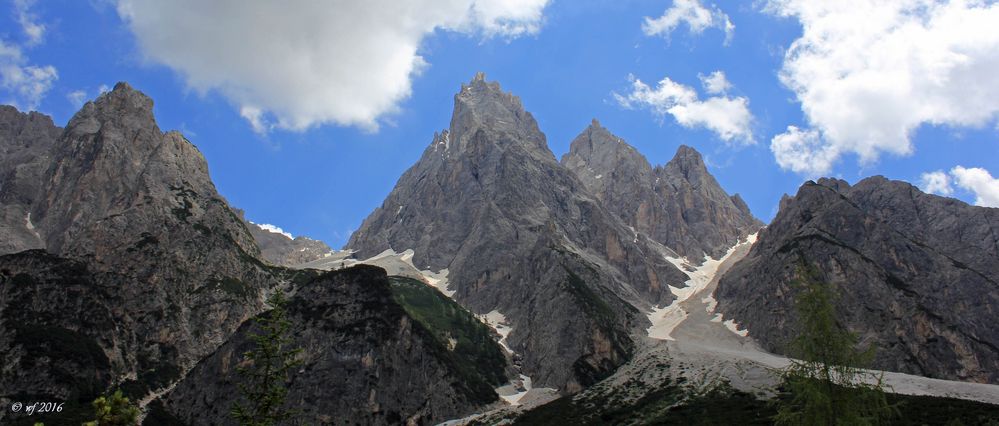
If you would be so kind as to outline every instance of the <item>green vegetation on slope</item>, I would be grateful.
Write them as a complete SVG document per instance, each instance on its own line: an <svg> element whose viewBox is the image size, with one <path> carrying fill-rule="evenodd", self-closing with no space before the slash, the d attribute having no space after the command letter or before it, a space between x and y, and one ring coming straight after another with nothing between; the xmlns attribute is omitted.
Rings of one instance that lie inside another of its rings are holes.
<svg viewBox="0 0 999 426"><path fill-rule="evenodd" d="M862 351L857 349L859 337L840 326L835 306L836 292L831 284L820 281L817 270L802 260L792 285L798 289L795 299L801 330L791 343L792 362L783 372L783 382L791 397L781 401L776 420L779 425L834 426L844 424L887 424L890 419L898 415L897 409L888 403L882 377L863 370L874 357L874 346Z"/></svg>
<svg viewBox="0 0 999 426"><path fill-rule="evenodd" d="M504 383L508 380L505 375L506 359L501 348L493 339L492 330L464 308L435 289L422 282L407 277L391 276L390 280L393 297L405 310L407 314L426 328L442 346L448 349L461 375L473 380L485 382L494 387Z"/></svg>

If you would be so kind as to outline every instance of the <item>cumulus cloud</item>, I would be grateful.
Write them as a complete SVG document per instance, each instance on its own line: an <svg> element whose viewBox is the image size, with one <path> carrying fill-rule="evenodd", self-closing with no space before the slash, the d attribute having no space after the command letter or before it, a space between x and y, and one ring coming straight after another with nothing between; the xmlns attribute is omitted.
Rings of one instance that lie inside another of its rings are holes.
<svg viewBox="0 0 999 426"><path fill-rule="evenodd" d="M957 126L984 126L999 116L999 80L994 77L999 65L999 31L994 31L999 18L999 3L982 1L864 0L846 2L819 0L770 0L765 8L770 12L799 20L804 32L787 50L779 76L782 82L795 93L807 120L809 143L789 144L796 135L785 133L774 138L773 147L786 150L775 155L792 156L816 164L800 166L796 170L827 170L830 162L843 154L855 153L863 164L875 161L881 153L907 155L914 151L909 137L922 124ZM825 156L809 157L807 153L817 151L834 155L831 160ZM796 154L785 151L794 145L804 150Z"/></svg>
<svg viewBox="0 0 999 426"><path fill-rule="evenodd" d="M976 198L975 205L989 207L999 207L999 179L995 178L986 170L982 168L967 168L960 166L956 166L950 171L956 185L974 194Z"/></svg>
<svg viewBox="0 0 999 426"><path fill-rule="evenodd" d="M40 66L29 64L28 58L23 54L19 46L8 44L0 39L0 86L9 97L4 102L11 104L22 110L35 109L58 78L57 70L51 65Z"/></svg>
<svg viewBox="0 0 999 426"><path fill-rule="evenodd" d="M263 230L273 233L284 235L290 239L295 239L291 233L285 231L279 227L271 224L258 224L253 222L249 222L252 224Z"/></svg>
<svg viewBox="0 0 999 426"><path fill-rule="evenodd" d="M398 104L411 94L411 79L428 65L419 52L423 39L438 30L452 31L486 39L515 37L537 33L543 22L543 11L549 0L420 0L318 1L294 0L283 2L234 0L202 1L117 0L117 12L135 35L144 55L181 73L188 86L200 92L217 90L229 99L257 132L276 128L300 130L322 124L352 125L376 131L380 117L398 110Z"/></svg>
<svg viewBox="0 0 999 426"><path fill-rule="evenodd" d="M706 76L702 75L698 75L706 92L710 94L725 94L732 86L722 71L715 71Z"/></svg>
<svg viewBox="0 0 999 426"><path fill-rule="evenodd" d="M710 9L702 5L699 0L675 0L672 6L665 10L662 16L655 18L646 17L642 27L643 32L649 36L661 35L667 37L682 24L686 24L691 34L699 34L709 28L717 28L723 30L726 35L726 45L731 39L735 28L727 14L723 13L717 6L711 5Z"/></svg>
<svg viewBox="0 0 999 426"><path fill-rule="evenodd" d="M670 115L681 125L688 128L703 127L715 132L723 141L747 144L754 143L751 128L753 117L748 107L749 101L746 97L731 97L727 95L711 96L701 100L694 89L674 81L667 77L663 78L654 89L634 76L628 76L632 84L631 91L625 95L614 93L613 96L620 105L626 108L644 107L650 110L661 118ZM728 88L727 80L721 71L716 71L706 80L702 79L706 92L716 94L721 81Z"/></svg>
<svg viewBox="0 0 999 426"><path fill-rule="evenodd" d="M82 107L86 100L87 95L85 91L81 90L70 91L66 96L68 101L76 108Z"/></svg>
<svg viewBox="0 0 999 426"><path fill-rule="evenodd" d="M27 39L27 45L33 45L38 44L43 40L46 30L46 26L38 21L37 16L30 10L36 0L14 0L15 15L19 24Z"/></svg>
<svg viewBox="0 0 999 426"><path fill-rule="evenodd" d="M23 48L33 46L43 41L45 26L37 22L37 17L30 11L30 7L34 4L34 0L15 0L13 4L15 16L22 29L27 40L22 45L8 40L0 39L0 87L7 97L3 102L11 104L22 110L35 109L58 78L58 73L54 66L48 65L42 66L31 64Z"/></svg>
<svg viewBox="0 0 999 426"><path fill-rule="evenodd" d="M822 141L818 131L806 129L801 129L795 126L788 126L785 132L774 137L771 142L771 149L779 166L785 169L811 176L818 176L829 172L835 160L839 155L838 149L834 146L826 144Z"/></svg>
<svg viewBox="0 0 999 426"><path fill-rule="evenodd" d="M946 196L953 194L953 189L951 185L950 178L942 169L937 171L924 173L920 175L920 182L918 186L926 193L937 194Z"/></svg>

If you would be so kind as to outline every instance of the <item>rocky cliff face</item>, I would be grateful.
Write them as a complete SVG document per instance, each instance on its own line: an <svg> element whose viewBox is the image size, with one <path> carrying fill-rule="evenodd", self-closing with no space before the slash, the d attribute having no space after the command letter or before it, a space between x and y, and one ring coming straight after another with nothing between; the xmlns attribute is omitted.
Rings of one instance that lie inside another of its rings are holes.
<svg viewBox="0 0 999 426"><path fill-rule="evenodd" d="M748 328L750 335L772 351L783 352L796 330L797 316L793 306L796 290L791 284L798 264L813 266L823 280L834 286L839 294L837 309L844 327L859 334L863 345L876 344L876 368L940 378L996 383L999 378L999 310L999 209L969 206L961 201L925 194L907 183L872 177L851 186L842 180L826 179L804 184L793 198L785 198L773 223L763 231L751 252L721 279L716 294L719 310Z"/></svg>
<svg viewBox="0 0 999 426"><path fill-rule="evenodd" d="M86 104L45 152L13 167L14 171L48 160L31 190L36 191L28 206L40 246L47 252L32 251L4 259L4 296L0 301L4 330L15 344L1 348L5 366L45 363L37 351L85 351L86 362L89 370L51 365L47 375L30 368L12 370L0 393L5 399L29 389L39 396L77 398L81 403L93 398L96 387L85 392L78 386L80 381L120 385L136 397L176 380L182 371L221 345L242 322L261 310L260 292L290 279L295 274L268 266L258 260L259 252L248 230L213 187L202 155L177 132L161 133L152 115L152 100L122 82L115 89ZM55 330L51 333L27 333L33 330ZM80 379L78 372L95 370ZM4 156L4 161L18 160L13 156ZM53 133L46 123L44 135ZM25 379L33 384L22 388Z"/></svg>
<svg viewBox="0 0 999 426"><path fill-rule="evenodd" d="M302 236L292 238L280 233L267 230L256 224L249 223L247 226L260 250L261 257L272 264L290 267L300 265L320 259L332 252L330 247L321 241Z"/></svg>
<svg viewBox="0 0 999 426"><path fill-rule="evenodd" d="M680 146L674 158L664 166L652 167L646 158L620 138L612 134L595 120L590 126L574 139L568 153L560 160L605 206L637 231L697 263L706 256L719 257L740 239L762 227L762 223L751 215L747 206L738 195L729 196L708 172L700 154L689 146Z"/></svg>
<svg viewBox="0 0 999 426"><path fill-rule="evenodd" d="M50 117L35 112L22 113L13 107L4 105L0 109L0 237L0 254L14 253L24 250L44 247L44 243L39 236L30 216L31 208L41 192L42 178L51 163L50 151L62 130L54 125Z"/></svg>
<svg viewBox="0 0 999 426"><path fill-rule="evenodd" d="M41 250L31 250L0 257L0 359L4 372L0 377L0 403L8 404L24 397L46 397L71 403L91 400L105 390L115 379L115 372L126 372L134 361L124 359L125 353L136 350L136 336L128 329L133 325L132 318L114 314L113 309L121 303L122 297L110 286L102 285L83 263L56 257ZM108 282L118 277L104 277Z"/></svg>
<svg viewBox="0 0 999 426"><path fill-rule="evenodd" d="M414 263L418 268L448 269L450 286L459 302L479 314L499 310L514 326L508 340L513 350L524 355L524 370L534 378L534 384L572 391L595 381L629 358L631 344L628 331L644 325L646 320L631 303L646 308L651 303L667 303L674 298L666 284L681 285L686 276L662 258L663 247L633 232L588 192L582 183L556 161L532 116L524 110L519 99L478 75L457 94L450 128L435 136L420 160L401 177L394 190L351 238L347 246L362 259L390 248L399 251L415 249Z"/></svg>
<svg viewBox="0 0 999 426"><path fill-rule="evenodd" d="M388 278L381 268L362 265L325 274L300 288L288 304L288 317L291 322L292 347L303 348L301 368L291 374L286 405L302 411L291 424L341 424L348 418L351 423L376 425L431 424L466 414L476 407L496 401L498 397L489 386L481 382L474 386L457 374L458 367L448 348L435 339L429 330L406 314L402 306L393 301ZM243 353L254 346L248 337L255 332L255 325L250 321L241 327L232 339L203 361L172 391L166 401L167 409L183 421L192 424L235 424L228 411L238 396L236 366L242 361Z"/></svg>
<svg viewBox="0 0 999 426"><path fill-rule="evenodd" d="M225 403L235 396L231 358L242 354L252 322L246 321L262 311L264 294L274 287L301 287L290 309L297 320L295 333L306 350L308 374L297 375L292 400L311 416L309 424L354 418L387 425L410 420L420 423L456 417L498 398L492 389L503 376L506 360L493 341L492 355L501 354L490 376L460 363L449 347L392 300L384 270L364 266L328 275L304 288L318 273L308 270L291 270L266 263L240 213L229 207L211 182L205 162L199 151L178 132L161 132L153 119L151 99L121 82L114 90L85 105L61 133L40 115L9 114L16 126L1 127L5 137L0 159L4 195L16 198L25 218L32 213L34 245L45 248L0 256L0 405L28 399L67 401L67 411L50 418L31 418L53 424L79 424L94 397L110 388L119 388L135 400L159 395L177 385L167 405L175 413L194 422L228 422L228 405L213 405L195 414L189 407L204 407L205 401ZM272 259L295 260L288 248L302 241L302 246L330 250L319 241L279 240ZM482 339L485 326L472 319Z"/></svg>

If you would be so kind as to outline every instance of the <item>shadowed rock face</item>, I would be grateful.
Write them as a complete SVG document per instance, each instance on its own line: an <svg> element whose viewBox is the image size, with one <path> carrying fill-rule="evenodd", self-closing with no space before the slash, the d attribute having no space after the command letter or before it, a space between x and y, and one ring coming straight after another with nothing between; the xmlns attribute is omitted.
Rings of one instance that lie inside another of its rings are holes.
<svg viewBox="0 0 999 426"><path fill-rule="evenodd" d="M389 425L406 424L433 424L468 413L474 408L498 400L497 396L489 386L473 389L455 374L454 360L447 356L448 350L393 300L385 270L375 267L363 265L325 274L301 288L288 304L288 318L291 322L289 335L293 336L291 347L302 348L301 366L290 374L287 402L289 408L302 410L294 424L337 424L348 418L352 423ZM257 332L255 324L247 321L230 340L197 366L166 400L167 409L189 424L235 424L228 411L240 393L234 380L239 377L235 370L245 352L254 348L250 335Z"/></svg>
<svg viewBox="0 0 999 426"><path fill-rule="evenodd" d="M65 401L74 409L86 406L111 385L136 399L182 380L187 370L201 363L192 378L180 383L172 410L188 419L197 417L186 409L213 398L232 398L234 370L223 367L226 376L199 376L211 362L220 361L221 346L241 349L228 356L241 355L250 319L263 309L262 294L272 287L303 285L318 274L268 265L241 216L217 193L200 152L177 132L161 133L153 117L151 99L123 83L84 106L59 135L47 117L0 109L0 119L17 124L2 128L3 195L16 200L25 217L32 212L34 245L45 248L0 256L0 390L0 404L10 404L15 397ZM318 421L347 418L367 419L366 423L396 424L410 418L423 423L456 416L498 398L488 384L466 380L445 348L391 300L384 270L360 266L302 287L290 308L297 320L296 334L307 347L309 374L298 377L292 398ZM198 414L215 422L228 421L228 406L217 405ZM283 247L275 258L293 259ZM310 239L309 247L329 248Z"/></svg>
<svg viewBox="0 0 999 426"><path fill-rule="evenodd" d="M50 117L36 112L22 113L12 106L1 105L0 110L0 237L0 254L16 253L23 250L41 248L45 245L31 223L30 212L42 189L42 178L51 163L50 150L63 129L54 125Z"/></svg>
<svg viewBox="0 0 999 426"><path fill-rule="evenodd" d="M999 283L999 209L969 206L961 201L925 194L907 183L874 177L862 180L852 187L842 180L826 179L804 184L795 197L782 199L780 211L770 226L764 230L750 254L731 269L720 282L716 294L721 312L748 328L751 335L771 350L784 352L796 329L797 316L792 304L796 290L790 285L797 265L802 262L816 268L823 280L834 285L840 295L837 310L843 325L860 335L863 344L874 344L877 348L875 367L939 378L999 383Z"/></svg>
<svg viewBox="0 0 999 426"><path fill-rule="evenodd" d="M450 129L436 135L420 160L403 175L387 199L364 222L347 244L361 259L391 248L397 251L415 249L414 263L418 268L449 269L449 283L459 303L481 314L498 308L514 326L508 340L513 350L524 355L524 368L537 385L574 391L606 375L629 357L632 343L627 331L644 326L646 319L628 301L644 307L673 300L666 283L679 285L687 278L662 258L662 246L635 234L586 190L583 184L556 161L532 116L523 109L519 99L479 75L457 93Z"/></svg>
<svg viewBox="0 0 999 426"><path fill-rule="evenodd" d="M216 349L242 322L261 310L260 291L288 279L292 274L265 265L256 257L260 254L249 232L212 185L203 156L177 132L161 133L152 115L152 100L122 82L111 91L88 103L70 121L65 130L35 160L48 161L22 205L29 205L38 245L46 250L7 256L0 263L5 296L0 300L1 331L22 343L0 348L6 366L34 362L24 348L37 345L57 352L72 341L92 350L86 356L102 352L107 360L95 364L96 376L110 383L122 383L137 396L177 379L181 371ZM10 382L1 383L0 398L25 390L23 380L33 380L32 391L43 392L38 396L94 398L77 388L79 369L55 367L40 376L32 368L11 372ZM44 133L31 148L39 150L52 131L50 121L40 120ZM42 333L25 343L25 329L59 330L50 337Z"/></svg>
<svg viewBox="0 0 999 426"><path fill-rule="evenodd" d="M752 216L747 206L738 195L729 196L708 172L700 154L689 146L680 146L674 158L664 166L652 167L646 158L620 138L612 134L595 121L570 144L570 150L560 162L574 173L590 192L596 195L603 205L639 232L696 262L707 256L720 257L741 238L759 229L763 224Z"/></svg>

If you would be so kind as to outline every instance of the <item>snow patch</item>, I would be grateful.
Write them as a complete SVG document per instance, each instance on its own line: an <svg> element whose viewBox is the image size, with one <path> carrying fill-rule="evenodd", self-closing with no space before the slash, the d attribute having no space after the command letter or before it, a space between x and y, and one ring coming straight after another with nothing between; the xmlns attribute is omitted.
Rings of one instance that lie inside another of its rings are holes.
<svg viewBox="0 0 999 426"><path fill-rule="evenodd" d="M757 234L752 234L744 241L739 242L728 250L724 255L717 259L706 256L699 266L695 266L685 257L681 258L668 256L664 256L665 260L671 263L687 275L689 279L685 283L685 287L679 287L669 286L670 292L677 297L670 305L660 308L653 308L648 317L652 324L647 330L649 337L664 340L674 340L670 333L690 315L682 308L681 304L702 292L714 279L718 271L719 266L723 263L741 246L755 243ZM710 295L700 300L709 305L707 309L709 313L713 311L718 302ZM744 336L747 331L732 331ZM730 328L737 327L733 324Z"/></svg>
<svg viewBox="0 0 999 426"><path fill-rule="evenodd" d="M670 334L675 328L687 318L689 314L679 305L679 301L676 300L668 306L661 308L654 308L648 317L653 324L647 330L649 337L664 340L675 340Z"/></svg>
<svg viewBox="0 0 999 426"><path fill-rule="evenodd" d="M446 268L435 273L428 269L419 271L431 286L435 288L446 296L453 299L455 291L448 289L448 278L449 270Z"/></svg>
<svg viewBox="0 0 999 426"><path fill-rule="evenodd" d="M514 352L508 345L506 341L508 336L513 329L509 324L505 316L499 310L494 310L481 317L482 320L499 334L502 338L497 342L509 353L514 355Z"/></svg>
<svg viewBox="0 0 999 426"><path fill-rule="evenodd" d="M396 213L397 216L403 209L404 207L404 205L400 205L397 210Z"/></svg>
<svg viewBox="0 0 999 426"><path fill-rule="evenodd" d="M595 176L595 179L600 179L602 178L602 174L599 174Z"/></svg>
<svg viewBox="0 0 999 426"><path fill-rule="evenodd" d="M730 319L723 322L723 323L729 330L738 335L745 337L748 335L748 330L738 330L738 324L734 320ZM718 314L718 318L721 319L721 314Z"/></svg>
<svg viewBox="0 0 999 426"><path fill-rule="evenodd" d="M407 274L418 274L429 285L435 288L446 296L453 299L455 291L449 289L448 275L450 271L446 268L436 272L428 268L421 270L414 266L413 259L415 252L412 248L399 253L390 248L370 258L364 260L353 262L349 260L345 260L343 266L350 266L357 263L364 264L370 264L385 268L394 264L396 269L403 269L410 272ZM390 274L403 273L406 271L389 271Z"/></svg>
<svg viewBox="0 0 999 426"><path fill-rule="evenodd" d="M497 389L499 395L509 404L515 406L520 405L520 401L532 388L532 379L526 375L520 374L520 386L517 386L515 382ZM514 388L518 392L508 395L502 395L507 392L509 388Z"/></svg>
<svg viewBox="0 0 999 426"><path fill-rule="evenodd" d="M31 214L29 211L26 216L26 227L34 236L40 240L41 240L41 237L35 228L31 220Z"/></svg>
<svg viewBox="0 0 999 426"><path fill-rule="evenodd" d="M706 304L705 308L708 313L712 313L716 309L718 301L712 296L714 295L710 295L702 299L702 303Z"/></svg>

